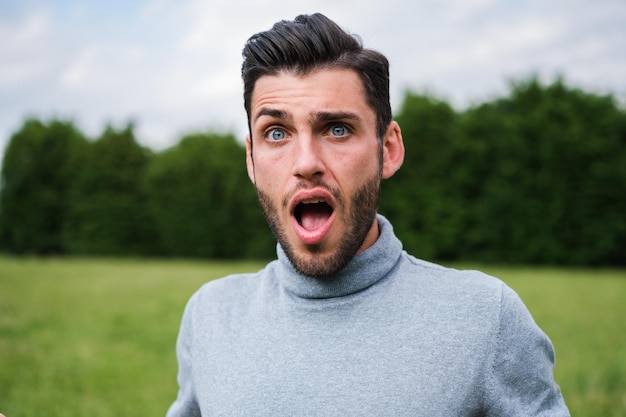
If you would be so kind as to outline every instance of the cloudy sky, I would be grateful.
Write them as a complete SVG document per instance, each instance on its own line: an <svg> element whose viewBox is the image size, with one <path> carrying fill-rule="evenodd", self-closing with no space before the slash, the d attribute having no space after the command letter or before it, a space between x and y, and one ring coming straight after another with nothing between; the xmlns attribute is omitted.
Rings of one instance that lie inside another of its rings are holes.
<svg viewBox="0 0 626 417"><path fill-rule="evenodd" d="M535 74L548 81L562 74L568 83L594 92L614 94L622 103L626 102L626 0L201 0L119 0L97 1L61 0L0 0L0 156L10 137L27 117L72 119L88 136L96 137L107 123L120 126L133 119L139 142L156 150L175 144L183 133L204 129L231 131L241 138L245 135L245 115L242 109L240 71L242 45L251 34L269 28L276 20L291 19L301 13L323 12L346 29L361 36L367 46L385 53L391 61L392 104L397 108L406 89L431 92L460 108L506 93L509 80L519 80Z"/></svg>

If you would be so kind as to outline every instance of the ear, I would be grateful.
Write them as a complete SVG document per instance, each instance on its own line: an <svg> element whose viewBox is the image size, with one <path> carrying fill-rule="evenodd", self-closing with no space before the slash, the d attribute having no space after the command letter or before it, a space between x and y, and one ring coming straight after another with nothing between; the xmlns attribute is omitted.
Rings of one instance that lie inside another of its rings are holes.
<svg viewBox="0 0 626 417"><path fill-rule="evenodd" d="M246 137L246 163L248 176L252 183L256 185L254 167L254 163L252 153L252 144L251 139L249 133Z"/></svg>
<svg viewBox="0 0 626 417"><path fill-rule="evenodd" d="M399 169L403 162L405 151L400 127L397 122L393 121L389 125L383 141L383 164L382 177L385 179L390 178Z"/></svg>

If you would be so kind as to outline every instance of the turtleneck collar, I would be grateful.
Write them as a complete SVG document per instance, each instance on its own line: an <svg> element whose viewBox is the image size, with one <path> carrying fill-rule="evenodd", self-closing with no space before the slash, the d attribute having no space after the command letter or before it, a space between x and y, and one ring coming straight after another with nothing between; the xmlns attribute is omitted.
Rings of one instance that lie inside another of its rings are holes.
<svg viewBox="0 0 626 417"><path fill-rule="evenodd" d="M376 242L370 247L354 257L346 267L334 276L323 278L315 278L303 275L297 272L287 257L281 246L277 244L278 266L278 281L287 291L301 298L329 298L345 296L361 291L371 286L383 278L395 266L402 251L402 244L393 232L393 228L389 221L381 215L377 215L380 233Z"/></svg>

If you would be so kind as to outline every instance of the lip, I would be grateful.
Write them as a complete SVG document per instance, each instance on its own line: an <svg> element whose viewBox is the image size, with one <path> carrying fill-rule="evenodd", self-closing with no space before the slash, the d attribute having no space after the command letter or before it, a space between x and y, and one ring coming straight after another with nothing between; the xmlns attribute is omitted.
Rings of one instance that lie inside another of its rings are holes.
<svg viewBox="0 0 626 417"><path fill-rule="evenodd" d="M305 245L313 245L321 243L328 234L335 220L335 203L332 194L323 188L314 188L316 189L303 190L296 193L292 198L289 206L292 223L295 234ZM294 213L297 206L302 202L311 199L321 199L330 206L333 211L327 222L319 229L312 231L306 229L299 224Z"/></svg>

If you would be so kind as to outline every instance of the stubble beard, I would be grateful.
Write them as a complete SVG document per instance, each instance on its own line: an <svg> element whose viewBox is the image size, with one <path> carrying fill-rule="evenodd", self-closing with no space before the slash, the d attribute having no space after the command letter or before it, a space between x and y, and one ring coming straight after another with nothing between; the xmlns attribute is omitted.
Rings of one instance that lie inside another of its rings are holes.
<svg viewBox="0 0 626 417"><path fill-rule="evenodd" d="M279 210L269 196L257 187L256 189L259 202L271 230L295 269L302 275L318 278L329 278L345 268L355 255L363 243L371 228L377 213L380 194L381 176L379 172L370 179L350 197L350 210L342 220L346 223L347 229L336 249L326 256L320 253L322 249L319 245L309 245L308 254L304 256L298 255L288 240L284 228L281 224ZM338 191L325 185L326 190L331 192L338 203L345 206L343 199ZM286 198L282 203L284 211L288 203Z"/></svg>

